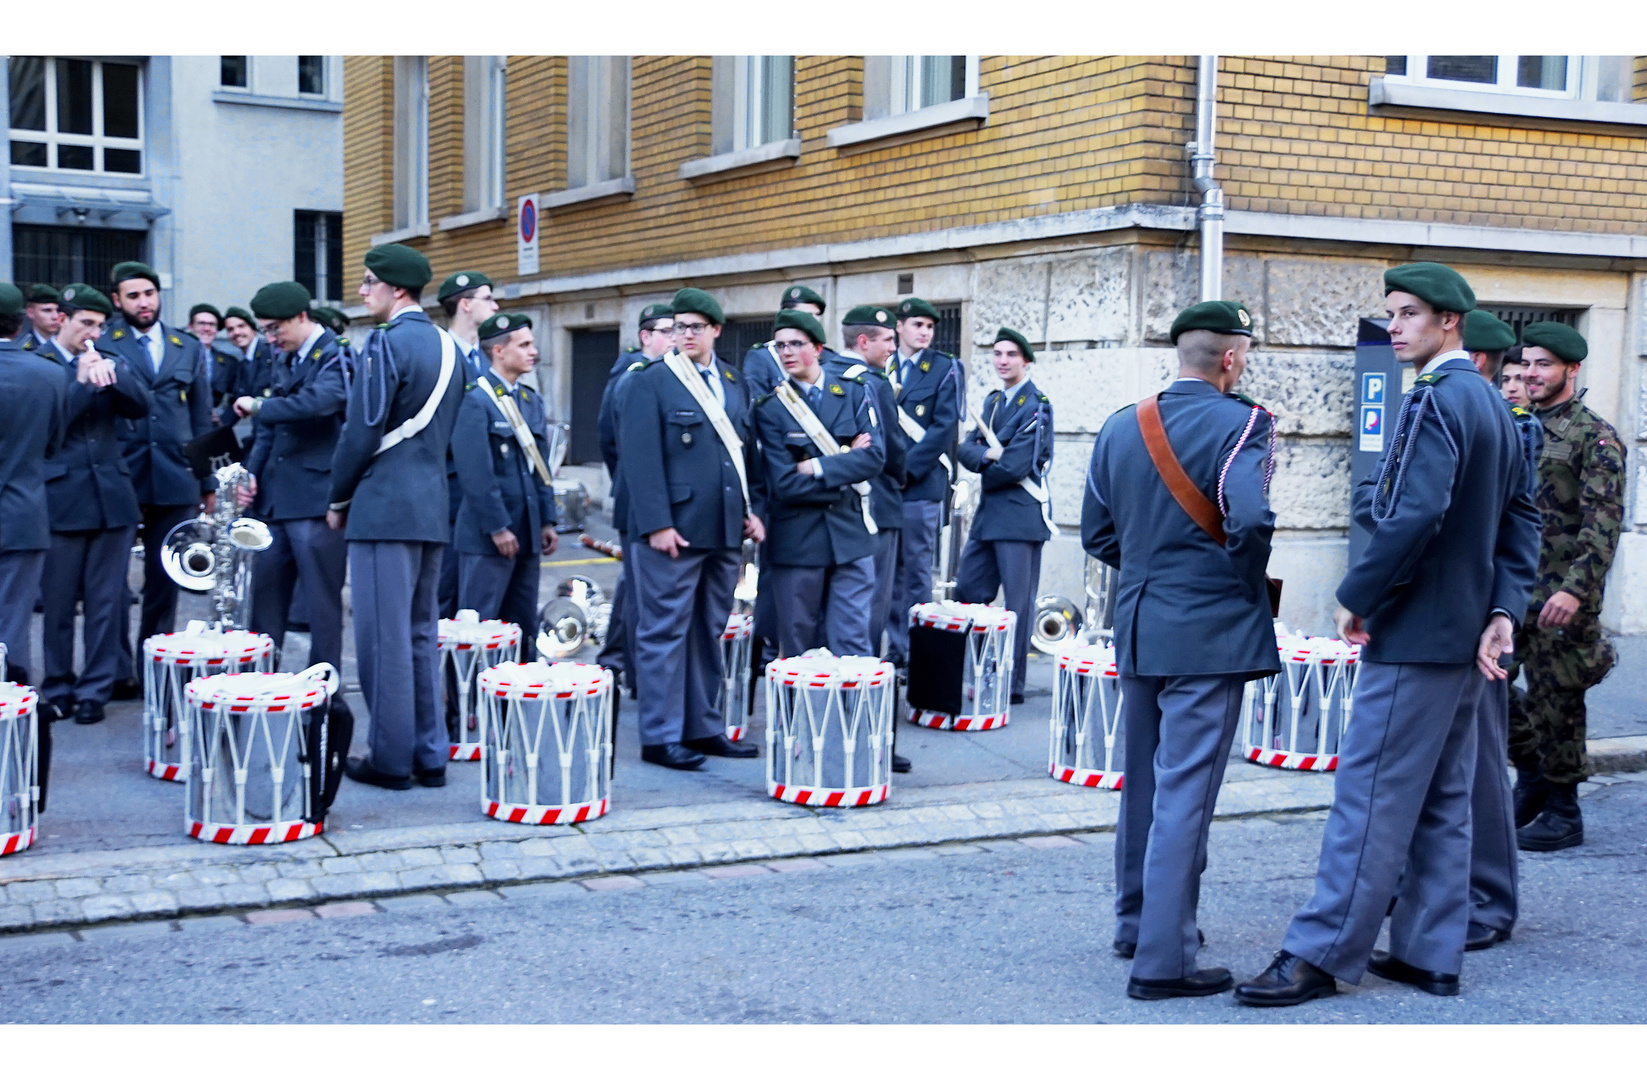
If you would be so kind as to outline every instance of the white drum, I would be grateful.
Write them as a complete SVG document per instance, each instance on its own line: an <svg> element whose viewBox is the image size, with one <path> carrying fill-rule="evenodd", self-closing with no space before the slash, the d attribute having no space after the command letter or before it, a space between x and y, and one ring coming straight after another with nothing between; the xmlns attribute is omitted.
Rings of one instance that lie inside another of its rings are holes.
<svg viewBox="0 0 1647 1080"><path fill-rule="evenodd" d="M189 760L184 689L191 680L217 674L251 671L266 672L272 667L273 641L266 635L240 630L211 630L201 621L191 621L183 632L153 635L142 643L145 665L143 731L145 768L149 775L163 780L184 782Z"/></svg>
<svg viewBox="0 0 1647 1080"><path fill-rule="evenodd" d="M277 844L311 837L323 831L323 813L317 813L317 783L323 776L324 764L312 761L310 731L324 723L332 696L337 691L338 676L330 664L320 663L300 673L228 673L196 679L185 687L190 756L186 773L186 829L191 837L214 843L241 845Z"/></svg>
<svg viewBox="0 0 1647 1080"><path fill-rule="evenodd" d="M720 702L726 737L733 742L740 741L745 733L748 716L753 616L735 611L730 616L722 638L723 684Z"/></svg>
<svg viewBox="0 0 1647 1080"><path fill-rule="evenodd" d="M1123 730L1120 722L1122 698L1113 647L1091 644L1068 649L1058 656L1050 728L1049 769L1053 779L1081 786L1120 790L1123 782Z"/></svg>
<svg viewBox="0 0 1647 1080"><path fill-rule="evenodd" d="M549 664L539 661L525 664L506 662L482 672L479 681L482 709L482 811L490 817L522 824L568 824L597 818L607 813L612 763L612 674L598 665L566 662Z"/></svg>
<svg viewBox="0 0 1647 1080"><path fill-rule="evenodd" d="M1322 772L1336 770L1339 746L1351 717L1353 692L1359 669L1359 647L1333 638L1290 636L1278 640L1283 668L1281 674L1245 684L1242 725L1243 755L1251 762L1285 769Z"/></svg>
<svg viewBox="0 0 1647 1080"><path fill-rule="evenodd" d="M931 728L978 731L1007 726L1014 662L1015 613L996 606L945 601L916 605L910 609L909 684L905 691L912 723Z"/></svg>
<svg viewBox="0 0 1647 1080"><path fill-rule="evenodd" d="M482 755L480 732L480 704L477 694L477 681L480 673L501 663L519 660L521 629L515 624L498 620L481 620L473 609L457 611L457 619L439 619L438 641L445 712L450 740L450 761L479 761Z"/></svg>
<svg viewBox="0 0 1647 1080"><path fill-rule="evenodd" d="M824 650L813 650L796 657L776 659L766 666L767 790L777 800L813 806L864 806L882 802L889 796L896 676L893 664L874 657L834 656Z"/></svg>
<svg viewBox="0 0 1647 1080"><path fill-rule="evenodd" d="M38 759L38 694L34 688L10 682L0 682L0 856L16 853L32 846L36 838L39 794Z"/></svg>

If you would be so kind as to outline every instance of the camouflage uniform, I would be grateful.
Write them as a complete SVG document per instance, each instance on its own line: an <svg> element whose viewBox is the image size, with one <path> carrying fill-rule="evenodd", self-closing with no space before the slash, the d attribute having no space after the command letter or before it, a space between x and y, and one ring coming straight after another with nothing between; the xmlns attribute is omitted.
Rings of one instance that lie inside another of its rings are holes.
<svg viewBox="0 0 1647 1080"><path fill-rule="evenodd" d="M1537 413L1545 431L1536 502L1544 520L1538 579L1529 600L1529 612L1516 636L1515 653L1526 672L1527 691L1512 690L1510 706L1510 755L1519 770L1539 771L1553 784L1576 784L1587 777L1585 690L1605 677L1616 661L1616 651L1599 624L1604 582L1619 541L1623 521L1624 448L1612 426L1581 403L1581 395ZM1539 628L1537 615L1555 591L1566 591L1580 600L1579 608L1565 627Z"/></svg>

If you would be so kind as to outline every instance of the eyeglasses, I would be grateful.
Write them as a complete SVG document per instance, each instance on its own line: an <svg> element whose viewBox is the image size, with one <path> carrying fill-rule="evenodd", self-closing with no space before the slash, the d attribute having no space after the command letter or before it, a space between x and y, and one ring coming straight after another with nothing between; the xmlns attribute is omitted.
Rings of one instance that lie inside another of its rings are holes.
<svg viewBox="0 0 1647 1080"><path fill-rule="evenodd" d="M374 274L368 273L362 278L362 287L369 288L381 283L380 279L376 278Z"/></svg>
<svg viewBox="0 0 1647 1080"><path fill-rule="evenodd" d="M271 336L275 334L280 325L278 321L259 322L258 328L259 332L266 336Z"/></svg>
<svg viewBox="0 0 1647 1080"><path fill-rule="evenodd" d="M774 346L778 352L787 352L800 350L812 343L808 341L775 341Z"/></svg>
<svg viewBox="0 0 1647 1080"><path fill-rule="evenodd" d="M706 323L685 323L676 321L671 329L672 334L693 335L706 332L711 324Z"/></svg>

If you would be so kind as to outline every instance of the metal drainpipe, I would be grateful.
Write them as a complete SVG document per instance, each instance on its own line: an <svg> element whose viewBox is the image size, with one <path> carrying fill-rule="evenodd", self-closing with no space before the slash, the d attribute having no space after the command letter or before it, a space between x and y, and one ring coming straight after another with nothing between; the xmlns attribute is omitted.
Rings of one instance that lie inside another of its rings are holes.
<svg viewBox="0 0 1647 1080"><path fill-rule="evenodd" d="M1203 196L1197 215L1200 238L1200 297L1201 301L1221 299L1223 259L1223 234L1224 196L1214 177L1218 56L1199 56L1195 139L1187 144L1195 188Z"/></svg>

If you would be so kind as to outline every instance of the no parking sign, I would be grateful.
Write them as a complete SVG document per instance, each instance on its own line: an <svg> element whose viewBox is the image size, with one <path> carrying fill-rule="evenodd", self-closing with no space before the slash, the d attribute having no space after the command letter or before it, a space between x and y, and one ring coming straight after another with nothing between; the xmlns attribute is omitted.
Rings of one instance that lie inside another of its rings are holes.
<svg viewBox="0 0 1647 1080"><path fill-rule="evenodd" d="M517 203L517 275L522 277L539 274L539 250L538 193L520 196Z"/></svg>

